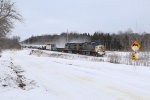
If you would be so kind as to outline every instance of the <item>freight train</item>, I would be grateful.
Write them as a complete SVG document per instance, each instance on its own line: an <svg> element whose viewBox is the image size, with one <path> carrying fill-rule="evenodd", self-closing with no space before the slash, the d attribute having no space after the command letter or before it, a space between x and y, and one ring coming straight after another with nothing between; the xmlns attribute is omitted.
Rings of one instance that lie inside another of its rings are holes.
<svg viewBox="0 0 150 100"><path fill-rule="evenodd" d="M66 43L64 48L58 48L57 49L56 44L49 44L43 45L39 47L36 46L37 49L48 50L62 52L68 53L79 54L85 55L98 56L98 57L106 55L105 54L105 48L103 44L101 42L97 41L96 42L92 42L76 43ZM34 46L32 47L31 45L31 48L34 48Z"/></svg>

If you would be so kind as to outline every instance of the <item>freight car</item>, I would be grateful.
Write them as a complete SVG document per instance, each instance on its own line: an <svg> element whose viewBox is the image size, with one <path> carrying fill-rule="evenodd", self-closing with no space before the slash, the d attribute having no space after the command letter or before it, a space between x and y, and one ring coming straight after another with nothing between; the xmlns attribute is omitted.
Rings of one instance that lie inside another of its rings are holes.
<svg viewBox="0 0 150 100"><path fill-rule="evenodd" d="M56 51L56 44L46 44L45 49L47 50Z"/></svg>
<svg viewBox="0 0 150 100"><path fill-rule="evenodd" d="M56 44L48 44L44 45L22 45L23 48L29 48L36 49L47 50L56 51Z"/></svg>

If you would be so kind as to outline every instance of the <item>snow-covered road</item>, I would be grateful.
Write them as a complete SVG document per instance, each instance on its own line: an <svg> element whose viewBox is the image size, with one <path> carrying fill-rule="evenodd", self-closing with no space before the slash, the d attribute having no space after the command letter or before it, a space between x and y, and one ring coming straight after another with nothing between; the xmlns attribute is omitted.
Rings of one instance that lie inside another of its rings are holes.
<svg viewBox="0 0 150 100"><path fill-rule="evenodd" d="M150 100L150 67L134 66L130 66L119 64L115 64L104 62L98 62L88 61L80 59L68 59L48 57L41 56L39 57L35 55L29 55L30 50L23 50L21 51L10 51L4 52L1 59L7 59L7 61L10 57L14 65L19 66L24 70L23 74L27 79L34 80L35 86L31 89L27 90L23 90L18 88L14 88L10 87L0 88L0 94L1 100Z"/></svg>

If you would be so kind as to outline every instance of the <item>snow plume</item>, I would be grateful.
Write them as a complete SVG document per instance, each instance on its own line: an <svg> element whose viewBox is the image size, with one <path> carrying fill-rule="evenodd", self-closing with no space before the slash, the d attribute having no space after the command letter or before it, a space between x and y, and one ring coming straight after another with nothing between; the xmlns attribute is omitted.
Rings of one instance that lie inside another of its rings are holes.
<svg viewBox="0 0 150 100"><path fill-rule="evenodd" d="M76 38L78 39L73 39L68 42L70 43L81 43L88 42L92 41L88 38Z"/></svg>
<svg viewBox="0 0 150 100"><path fill-rule="evenodd" d="M66 37L59 37L59 39L58 39L54 42L56 45L56 47L60 48L64 48L66 43L67 43L67 41Z"/></svg>
<svg viewBox="0 0 150 100"><path fill-rule="evenodd" d="M68 34L68 38L67 40L67 36L58 37L60 38L58 39L54 42L58 48L64 48L66 43L80 43L89 42L92 40L88 37L83 36L79 37L70 37Z"/></svg>

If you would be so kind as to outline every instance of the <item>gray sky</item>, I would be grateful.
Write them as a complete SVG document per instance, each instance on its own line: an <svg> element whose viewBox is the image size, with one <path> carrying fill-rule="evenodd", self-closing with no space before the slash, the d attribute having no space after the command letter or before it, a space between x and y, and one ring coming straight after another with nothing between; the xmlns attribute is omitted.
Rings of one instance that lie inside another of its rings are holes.
<svg viewBox="0 0 150 100"><path fill-rule="evenodd" d="M16 4L18 10L22 15L24 19L24 23L16 23L16 27L11 34L15 35L19 35L20 36L22 40L31 36L34 35L48 34L59 33L67 31L67 28L69 31L78 32L85 32L94 33L95 31L110 32L117 32L120 30L124 31L130 28L134 31L142 32L143 31L150 32L150 0L12 0L17 3Z"/></svg>

